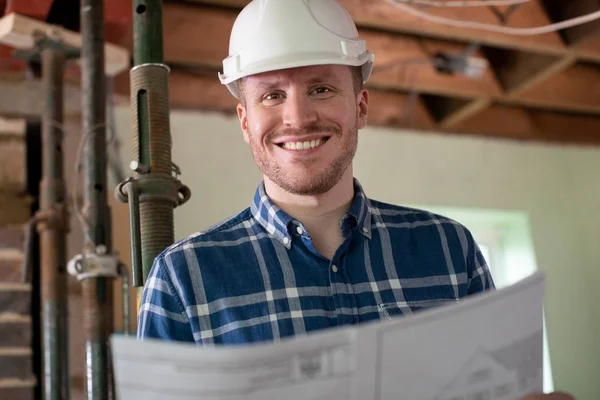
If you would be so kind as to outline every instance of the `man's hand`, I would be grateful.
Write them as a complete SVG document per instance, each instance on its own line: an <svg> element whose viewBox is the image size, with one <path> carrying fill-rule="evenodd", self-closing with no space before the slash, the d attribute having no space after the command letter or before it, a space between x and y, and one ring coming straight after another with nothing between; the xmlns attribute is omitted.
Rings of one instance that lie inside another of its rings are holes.
<svg viewBox="0 0 600 400"><path fill-rule="evenodd" d="M544 394L535 394L529 395L521 399L522 400L575 400L575 398L567 393L563 392L552 392L554 393Z"/></svg>

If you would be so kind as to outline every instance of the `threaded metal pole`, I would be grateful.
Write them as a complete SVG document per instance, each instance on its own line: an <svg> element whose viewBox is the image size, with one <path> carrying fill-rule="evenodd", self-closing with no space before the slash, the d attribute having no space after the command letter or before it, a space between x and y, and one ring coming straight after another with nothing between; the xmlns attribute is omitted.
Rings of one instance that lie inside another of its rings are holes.
<svg viewBox="0 0 600 400"><path fill-rule="evenodd" d="M80 16L81 20L82 50L82 81L83 95L82 102L83 140L83 193L84 200L83 215L86 222L84 247L88 250L94 249L98 246L104 245L108 253L112 252L110 213L107 196L106 106L104 36L104 0L81 0ZM86 362L87 396L88 400L108 400L111 388L108 340L113 328L112 278L99 277L82 280L82 292L84 312L83 326L86 343Z"/></svg>
<svg viewBox="0 0 600 400"><path fill-rule="evenodd" d="M134 28L134 67L131 72L131 95L133 142L133 160L137 161L149 169L149 174L168 174L172 173L171 154L171 142L168 93L168 69L163 63L162 12L162 0L133 0ZM142 256L142 275L144 284L156 256L174 242L173 204L167 200L154 199L140 202L140 221Z"/></svg>
<svg viewBox="0 0 600 400"><path fill-rule="evenodd" d="M63 155L62 151L63 137L63 79L65 56L62 51L53 49L44 49L41 54L43 83L45 106L43 116L42 135L43 175L40 187L41 194L38 229L40 234L41 266L41 289L43 372L42 392L45 400L60 400L67 399L69 390L67 308L66 234L66 227L64 219L65 194L63 172Z"/></svg>

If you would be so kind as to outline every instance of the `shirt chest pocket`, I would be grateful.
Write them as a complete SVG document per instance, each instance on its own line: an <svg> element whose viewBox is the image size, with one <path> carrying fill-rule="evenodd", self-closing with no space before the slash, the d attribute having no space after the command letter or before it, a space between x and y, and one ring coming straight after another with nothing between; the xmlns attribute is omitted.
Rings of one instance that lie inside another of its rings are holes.
<svg viewBox="0 0 600 400"><path fill-rule="evenodd" d="M456 302L458 300L452 299L434 299L430 300L425 300L409 302L397 302L381 303L378 307L381 319L387 320L391 320L398 317L415 313L420 311L437 307L444 305L448 305Z"/></svg>

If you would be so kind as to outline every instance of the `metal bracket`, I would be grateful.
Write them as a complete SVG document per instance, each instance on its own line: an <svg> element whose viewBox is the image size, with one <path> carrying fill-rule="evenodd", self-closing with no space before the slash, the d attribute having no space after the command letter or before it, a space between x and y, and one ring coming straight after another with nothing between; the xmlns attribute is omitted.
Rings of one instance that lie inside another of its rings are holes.
<svg viewBox="0 0 600 400"><path fill-rule="evenodd" d="M172 204L174 208L183 204L191 198L191 192L189 188L172 175L160 173L151 173L149 167L137 161L132 161L129 168L138 173L136 177L130 177L118 185L115 191L115 196L121 203L129 203L132 259L132 284L136 287L143 287L142 268L141 226L139 206L140 202L151 201L165 201ZM172 163L172 174L177 175L181 174L181 170L176 164Z"/></svg>
<svg viewBox="0 0 600 400"><path fill-rule="evenodd" d="M98 245L95 250L88 251L84 254L77 255L70 260L67 265L67 269L70 275L74 276L80 281L87 279L103 277L118 278L122 275L120 268L121 263L117 254L107 254L107 248L103 245Z"/></svg>
<svg viewBox="0 0 600 400"><path fill-rule="evenodd" d="M60 38L58 34L54 37L49 36L42 32L35 35L35 46L29 49L18 49L13 52L14 57L30 61L41 62L41 55L43 50L50 49L61 50L64 54L66 59L76 59L80 58L81 53L80 49L66 45Z"/></svg>

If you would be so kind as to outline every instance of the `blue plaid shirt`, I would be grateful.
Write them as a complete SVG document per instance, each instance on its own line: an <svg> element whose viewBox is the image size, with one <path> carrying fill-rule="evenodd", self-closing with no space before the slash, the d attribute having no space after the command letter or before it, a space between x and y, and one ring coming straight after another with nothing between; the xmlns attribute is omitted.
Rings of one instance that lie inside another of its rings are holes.
<svg viewBox="0 0 600 400"><path fill-rule="evenodd" d="M359 183L355 180L355 195L350 209L340 222L344 241L331 260L319 255L302 223L290 217L269 199L262 184L257 188L252 206L237 215L205 231L193 235L167 248L156 258L143 291L139 312L138 337L193 342L204 345L276 341L285 337L347 324L356 324L379 319L387 319L457 300L469 295L494 288L493 281L483 256L469 231L457 222L425 211L392 205L368 199Z"/></svg>

